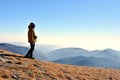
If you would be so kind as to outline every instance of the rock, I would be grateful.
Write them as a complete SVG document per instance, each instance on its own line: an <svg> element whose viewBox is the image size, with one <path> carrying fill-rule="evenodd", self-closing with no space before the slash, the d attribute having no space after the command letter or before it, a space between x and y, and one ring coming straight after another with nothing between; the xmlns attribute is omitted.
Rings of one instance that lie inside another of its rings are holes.
<svg viewBox="0 0 120 80"><path fill-rule="evenodd" d="M5 60L4 59L0 57L0 62L5 62Z"/></svg>

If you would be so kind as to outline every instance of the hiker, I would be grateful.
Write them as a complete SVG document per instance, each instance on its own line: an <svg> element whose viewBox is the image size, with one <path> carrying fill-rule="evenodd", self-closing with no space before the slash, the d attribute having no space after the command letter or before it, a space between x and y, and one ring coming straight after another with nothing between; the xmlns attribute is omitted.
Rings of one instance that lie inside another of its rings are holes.
<svg viewBox="0 0 120 80"><path fill-rule="evenodd" d="M36 59L33 57L33 53L35 45L35 44L37 37L35 34L34 30L35 26L36 25L32 22L31 22L28 27L29 31L28 29L28 41L30 44L30 48L28 52L25 56L25 58L27 58Z"/></svg>

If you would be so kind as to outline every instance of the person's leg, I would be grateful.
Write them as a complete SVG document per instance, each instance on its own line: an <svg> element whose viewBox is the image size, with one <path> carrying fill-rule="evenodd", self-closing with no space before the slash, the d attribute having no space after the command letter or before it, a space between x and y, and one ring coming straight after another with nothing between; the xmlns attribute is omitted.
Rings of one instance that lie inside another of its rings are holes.
<svg viewBox="0 0 120 80"><path fill-rule="evenodd" d="M31 50L32 52L32 46L30 42L30 48L28 52L25 56L26 58L30 58Z"/></svg>
<svg viewBox="0 0 120 80"><path fill-rule="evenodd" d="M30 57L31 58L33 59L33 53L35 45L34 43L31 43L31 46Z"/></svg>

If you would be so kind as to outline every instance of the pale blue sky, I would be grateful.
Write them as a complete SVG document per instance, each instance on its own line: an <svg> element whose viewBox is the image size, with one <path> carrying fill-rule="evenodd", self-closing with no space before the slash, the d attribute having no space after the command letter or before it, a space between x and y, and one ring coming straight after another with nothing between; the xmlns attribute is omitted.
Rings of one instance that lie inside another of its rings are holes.
<svg viewBox="0 0 120 80"><path fill-rule="evenodd" d="M58 45L66 47L79 47L89 49L96 49L109 48L118 49L120 50L120 5L120 0L0 0L0 29L0 35L1 41L20 41L27 42L27 26L31 21L35 23L36 25L36 33L38 37L38 43L41 44L49 44Z"/></svg>

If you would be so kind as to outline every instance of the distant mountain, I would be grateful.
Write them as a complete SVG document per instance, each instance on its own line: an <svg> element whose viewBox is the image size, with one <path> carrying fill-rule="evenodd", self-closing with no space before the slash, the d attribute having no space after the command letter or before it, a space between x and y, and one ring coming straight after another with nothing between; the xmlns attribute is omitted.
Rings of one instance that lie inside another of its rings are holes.
<svg viewBox="0 0 120 80"><path fill-rule="evenodd" d="M63 49L58 49L53 51L49 53L48 54L47 56L50 61L56 60L64 58L74 57L79 56L89 56L90 55L88 50L85 50L81 48L61 48Z"/></svg>
<svg viewBox="0 0 120 80"><path fill-rule="evenodd" d="M37 48L35 49L45 54L46 56L47 54L48 53L57 49L60 49L60 47L55 45L43 45L37 44L35 47Z"/></svg>
<svg viewBox="0 0 120 80"><path fill-rule="evenodd" d="M29 48L22 46L18 46L6 43L0 43L0 49L6 50L16 53L22 54L26 54L29 49Z"/></svg>
<svg viewBox="0 0 120 80"><path fill-rule="evenodd" d="M95 50L90 52L91 55L89 56L96 57L104 57L107 58L105 57L113 58L114 57L115 58L120 57L120 51L118 51L110 49L106 49L102 50Z"/></svg>
<svg viewBox="0 0 120 80"><path fill-rule="evenodd" d="M54 50L58 49L62 48L61 47L54 45L48 45L36 44L35 48L36 50L41 52L46 55L48 53ZM11 44L20 46L24 46L29 47L29 44L28 43L20 42L13 42L9 44Z"/></svg>
<svg viewBox="0 0 120 80"><path fill-rule="evenodd" d="M72 57L64 58L53 61L51 62L56 62L64 64L73 64L80 61L84 59L86 59L86 57L82 56L74 56L76 57Z"/></svg>
<svg viewBox="0 0 120 80"><path fill-rule="evenodd" d="M81 66L85 66L98 67L111 68L120 68L120 61L112 60L114 59L102 58L90 57L78 56L76 57L75 57L60 59L52 62L62 63L63 64L68 64Z"/></svg>
<svg viewBox="0 0 120 80"><path fill-rule="evenodd" d="M86 57L86 58L76 62L71 65L78 65L87 66L98 67L111 68L119 68L120 70L120 63L119 59L118 61L108 58L110 59L106 58L102 58L90 57Z"/></svg>
<svg viewBox="0 0 120 80"><path fill-rule="evenodd" d="M116 68L120 68L120 59L119 61L120 57L120 51L112 50L113 49L98 50L90 51L79 48L64 48L60 49L53 51L48 55L49 57L48 56L49 61L50 61L66 64L79 65L84 66L88 66L101 67Z"/></svg>
<svg viewBox="0 0 120 80"><path fill-rule="evenodd" d="M10 44L6 43L0 43L0 49L6 50L16 53L25 55L27 53L29 49L28 47L20 46ZM44 54L43 54L39 51L35 50L34 53L34 57L41 60L47 60L47 59Z"/></svg>

